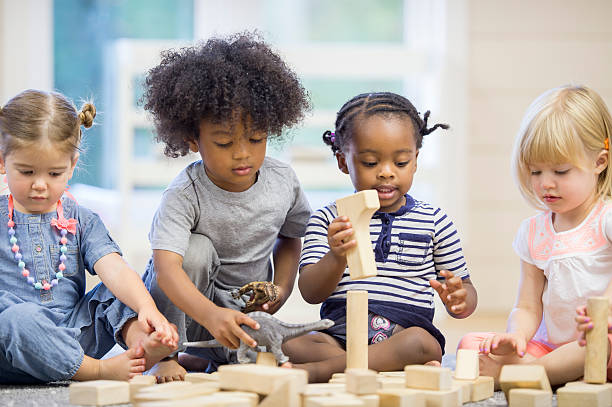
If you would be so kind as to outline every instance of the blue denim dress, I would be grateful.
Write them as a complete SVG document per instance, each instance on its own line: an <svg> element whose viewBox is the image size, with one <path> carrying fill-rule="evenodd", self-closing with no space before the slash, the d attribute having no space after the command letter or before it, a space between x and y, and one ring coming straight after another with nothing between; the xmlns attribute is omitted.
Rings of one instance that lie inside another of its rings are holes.
<svg viewBox="0 0 612 407"><path fill-rule="evenodd" d="M135 312L115 298L105 286L100 284L86 294L85 269L93 274L93 265L102 257L111 253L120 253L120 249L112 239L98 215L66 198L62 199L65 217L78 219L76 235L68 233L66 268L58 284L47 291L36 289L22 276L9 241L8 228L8 196L0 196L0 383L36 383L71 379L80 367L85 354L94 358L101 358L117 343L125 347L121 333L122 326L130 319L136 316ZM50 281L58 270L60 251L60 234L58 229L51 226L51 219L58 217L55 212L36 215L24 214L15 210L13 215L15 235L26 267L37 281L45 280Z"/></svg>

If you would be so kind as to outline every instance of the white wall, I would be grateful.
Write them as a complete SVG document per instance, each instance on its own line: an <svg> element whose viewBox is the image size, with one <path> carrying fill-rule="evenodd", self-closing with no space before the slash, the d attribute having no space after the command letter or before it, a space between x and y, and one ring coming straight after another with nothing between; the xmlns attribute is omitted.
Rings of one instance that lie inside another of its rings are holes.
<svg viewBox="0 0 612 407"><path fill-rule="evenodd" d="M25 89L32 88L47 90L53 90L53 0L0 0L0 103L3 104L11 97Z"/></svg>

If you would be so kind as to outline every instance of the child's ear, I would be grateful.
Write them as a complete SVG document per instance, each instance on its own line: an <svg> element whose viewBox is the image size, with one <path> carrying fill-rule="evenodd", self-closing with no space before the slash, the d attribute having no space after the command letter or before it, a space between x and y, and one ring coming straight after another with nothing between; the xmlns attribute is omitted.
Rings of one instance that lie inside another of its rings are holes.
<svg viewBox="0 0 612 407"><path fill-rule="evenodd" d="M607 150L602 150L598 155L595 163L596 165L595 170L596 174L600 174L602 172L608 167L609 163L609 151Z"/></svg>
<svg viewBox="0 0 612 407"><path fill-rule="evenodd" d="M4 156L1 152L0 154L0 174L6 174L6 172Z"/></svg>
<svg viewBox="0 0 612 407"><path fill-rule="evenodd" d="M192 140L189 140L188 143L189 147L192 152L197 153L199 150L198 146L196 142Z"/></svg>
<svg viewBox="0 0 612 407"><path fill-rule="evenodd" d="M349 174L348 167L346 163L346 159L344 154L341 152L336 152L335 154L337 161L338 167L343 173L348 174Z"/></svg>

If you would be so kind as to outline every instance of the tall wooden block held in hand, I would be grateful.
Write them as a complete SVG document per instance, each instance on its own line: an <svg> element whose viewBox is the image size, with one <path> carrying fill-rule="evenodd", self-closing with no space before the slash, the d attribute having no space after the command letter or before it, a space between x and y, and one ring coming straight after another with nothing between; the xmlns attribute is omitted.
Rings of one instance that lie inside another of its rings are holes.
<svg viewBox="0 0 612 407"><path fill-rule="evenodd" d="M584 374L584 381L588 383L605 383L607 375L608 324L609 306L609 299L606 297L592 297L587 300L587 316L593 321L593 328L586 335L587 344L586 345L586 352Z"/></svg>
<svg viewBox="0 0 612 407"><path fill-rule="evenodd" d="M347 357L346 368L349 369L353 368L368 369L368 292L359 290L347 291L347 313L346 318L347 322L346 337L346 353Z"/></svg>
<svg viewBox="0 0 612 407"><path fill-rule="evenodd" d="M337 211L339 216L343 215L348 217L352 225L354 232L353 239L357 240L357 246L347 253L347 260L351 279L354 280L375 276L376 274L376 265L370 235L369 225L372 216L380 206L377 190L364 190L355 194L336 200Z"/></svg>

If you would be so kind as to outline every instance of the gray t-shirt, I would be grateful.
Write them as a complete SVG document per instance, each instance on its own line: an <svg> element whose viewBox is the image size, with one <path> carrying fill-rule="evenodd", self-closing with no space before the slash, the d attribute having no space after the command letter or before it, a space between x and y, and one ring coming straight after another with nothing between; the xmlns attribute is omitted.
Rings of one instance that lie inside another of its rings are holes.
<svg viewBox="0 0 612 407"><path fill-rule="evenodd" d="M311 211L310 207L297 178L290 166L270 157L266 157L258 175L257 181L247 190L242 192L229 192L218 187L207 177L202 160L195 162L186 167L172 182L164 192L160 205L154 217L149 237L152 250L166 250L185 256L191 232L206 235L214 245L221 263L218 279L222 286L239 287L249 282L271 279L270 255L279 235L291 238L303 237Z"/></svg>

